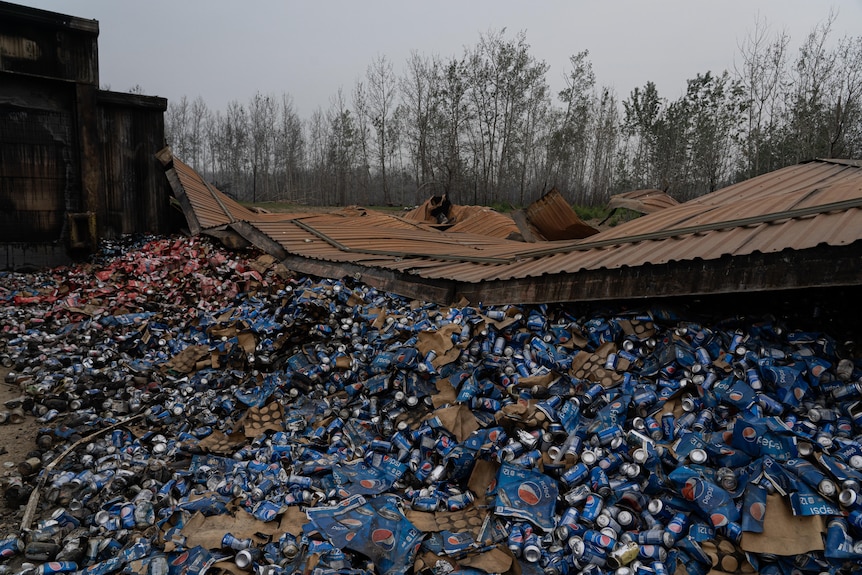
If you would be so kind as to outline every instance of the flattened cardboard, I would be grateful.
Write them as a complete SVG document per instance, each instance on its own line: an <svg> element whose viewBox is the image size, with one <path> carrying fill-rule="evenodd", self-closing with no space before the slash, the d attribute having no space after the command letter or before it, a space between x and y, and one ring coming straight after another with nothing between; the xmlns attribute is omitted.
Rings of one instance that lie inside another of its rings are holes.
<svg viewBox="0 0 862 575"><path fill-rule="evenodd" d="M826 530L824 517L819 515L803 517L793 515L789 502L779 495L768 495L763 529L762 533L743 532L740 547L746 551L756 553L769 553L781 556L792 556L806 553L810 551L824 551L823 534Z"/></svg>
<svg viewBox="0 0 862 575"><path fill-rule="evenodd" d="M301 510L299 506L288 506L282 515L279 525L279 533L288 532L297 537L301 535L303 526L309 522L308 518L305 512Z"/></svg>
<svg viewBox="0 0 862 575"><path fill-rule="evenodd" d="M473 493L475 497L475 503L477 506L486 504L486 494L487 488L495 482L499 466L497 463L485 460L478 460L475 464L468 482L468 487Z"/></svg>
<svg viewBox="0 0 862 575"><path fill-rule="evenodd" d="M431 413L439 418L444 428L454 435L459 444L464 441L475 431L479 429L479 424L469 407L464 404L438 409Z"/></svg>
<svg viewBox="0 0 862 575"><path fill-rule="evenodd" d="M283 431L284 413L284 409L280 402L272 401L269 403L259 408L255 407L249 408L243 418L245 437L250 438L257 437L266 431Z"/></svg>
<svg viewBox="0 0 862 575"><path fill-rule="evenodd" d="M235 516L223 515L204 516L199 511L186 523L181 532L186 539L186 543L189 548L199 545L207 549L220 549L222 539L226 533L230 533L239 538L250 538L260 543L266 543L258 534L273 536L280 532L278 527L272 522L267 523L259 520L244 510L238 509Z"/></svg>
<svg viewBox="0 0 862 575"><path fill-rule="evenodd" d="M505 573L509 571L515 561L511 554L499 547L495 547L485 552L470 554L459 561L460 565L482 570L488 573Z"/></svg>

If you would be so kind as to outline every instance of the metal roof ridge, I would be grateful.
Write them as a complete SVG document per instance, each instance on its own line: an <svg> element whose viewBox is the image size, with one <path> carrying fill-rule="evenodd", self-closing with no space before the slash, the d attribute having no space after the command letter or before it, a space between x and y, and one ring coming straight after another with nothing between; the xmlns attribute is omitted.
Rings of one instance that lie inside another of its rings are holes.
<svg viewBox="0 0 862 575"><path fill-rule="evenodd" d="M783 211L712 223L667 229L628 236L617 237L537 250L532 252L528 251L520 252L520 257L539 257L552 254L587 250L596 248L650 240L665 239L676 236L684 235L771 222L787 219L799 218L817 214L862 207L862 197Z"/></svg>
<svg viewBox="0 0 862 575"><path fill-rule="evenodd" d="M326 242L340 251L348 253L354 253L374 255L380 255L404 258L409 258L422 257L432 259L447 261L470 262L496 264L507 264L516 260L513 258L499 258L484 256L456 256L441 254L424 254L412 252L365 249L356 249L349 246L345 245L321 231L306 223L296 220L292 220L291 223Z"/></svg>

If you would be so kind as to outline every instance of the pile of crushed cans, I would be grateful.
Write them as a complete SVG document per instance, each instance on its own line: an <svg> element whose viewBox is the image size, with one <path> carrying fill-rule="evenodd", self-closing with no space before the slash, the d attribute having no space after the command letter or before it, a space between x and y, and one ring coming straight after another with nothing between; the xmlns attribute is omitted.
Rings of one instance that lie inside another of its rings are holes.
<svg viewBox="0 0 862 575"><path fill-rule="evenodd" d="M769 317L735 317L703 325L661 308L579 313L577 304L484 306L480 303L446 307L378 291L349 276L337 281L295 276L264 254L228 252L203 238L146 237L105 244L99 256L86 264L30 274L3 273L0 285L0 359L22 396L6 405L0 421L34 417L40 428L32 453L3 482L8 505L29 507L34 519L0 541L0 558L18 572L171 575L211 572L278 574L512 573L654 575L678 572L852 573L862 566L862 367L829 334L797 330ZM780 504L796 518L822 520L819 548L802 554L744 551L746 538L762 534ZM207 545L194 540L209 520L244 517L244 533L223 532Z"/></svg>

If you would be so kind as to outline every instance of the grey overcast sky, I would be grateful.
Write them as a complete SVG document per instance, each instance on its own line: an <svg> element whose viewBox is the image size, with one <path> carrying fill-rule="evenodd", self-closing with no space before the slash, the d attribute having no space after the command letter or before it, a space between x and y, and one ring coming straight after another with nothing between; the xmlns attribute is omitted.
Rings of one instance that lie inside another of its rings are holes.
<svg viewBox="0 0 862 575"><path fill-rule="evenodd" d="M569 56L588 49L598 85L612 87L623 100L633 89L653 80L661 96L674 100L683 93L686 80L706 71L732 70L741 45L759 20L768 26L770 37L783 30L790 36L792 55L815 26L826 21L832 9L837 15L830 37L862 36L862 0L549 0L528 2L512 0L352 0L255 0L251 2L221 0L18 0L20 4L99 21L100 83L113 90L126 91L139 84L146 94L175 99L201 96L211 109L224 109L231 99L247 103L256 92L273 95L291 94L301 117L308 117L317 107L328 108L331 98L341 86L348 95L377 55L386 55L399 75L412 50L425 55L455 56L478 43L480 35L506 28L507 38L524 29L532 56L549 64L547 79L555 93L562 88Z"/></svg>

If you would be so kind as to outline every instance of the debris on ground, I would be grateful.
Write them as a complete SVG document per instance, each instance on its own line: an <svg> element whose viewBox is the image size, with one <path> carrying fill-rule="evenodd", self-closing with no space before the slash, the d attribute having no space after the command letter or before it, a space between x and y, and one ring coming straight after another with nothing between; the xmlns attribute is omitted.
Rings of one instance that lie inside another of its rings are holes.
<svg viewBox="0 0 862 575"><path fill-rule="evenodd" d="M3 421L32 419L40 427L30 454L2 477L5 502L22 524L0 536L4 572L34 573L193 575L204 573L438 575L458 573L641 574L732 572L789 573L855 573L862 555L862 365L826 333L801 330L771 317L733 317L706 324L658 306L638 310L588 311L575 304L443 307L382 292L348 278L336 281L295 276L265 253L230 253L202 238L140 237L106 244L92 263L31 274L4 273L0 291L0 356L7 384L21 392L0 416Z"/></svg>

